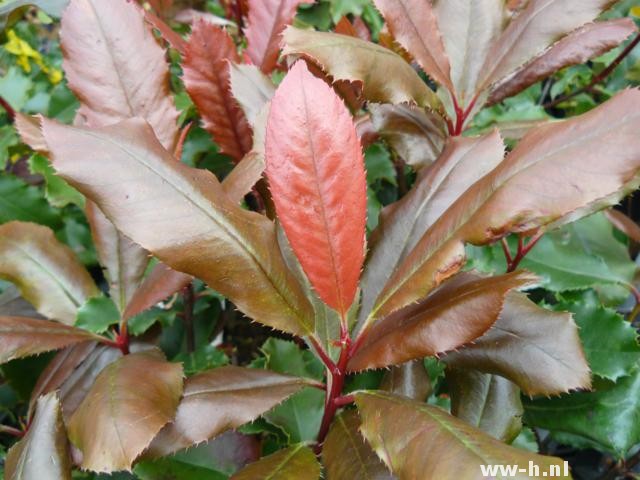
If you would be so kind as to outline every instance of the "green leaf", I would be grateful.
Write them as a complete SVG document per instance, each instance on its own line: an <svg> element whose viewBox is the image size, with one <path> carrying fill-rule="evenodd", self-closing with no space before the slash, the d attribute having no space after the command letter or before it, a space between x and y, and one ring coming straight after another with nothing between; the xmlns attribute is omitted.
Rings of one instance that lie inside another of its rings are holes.
<svg viewBox="0 0 640 480"><path fill-rule="evenodd" d="M172 360L183 363L185 375L190 376L203 371L226 365L229 363L229 359L223 351L210 344L209 344L197 349L193 352L187 353L181 353Z"/></svg>
<svg viewBox="0 0 640 480"><path fill-rule="evenodd" d="M110 298L103 296L89 298L78 310L75 326L96 333L104 333L113 325L118 323L120 319L120 314L115 304Z"/></svg>
<svg viewBox="0 0 640 480"><path fill-rule="evenodd" d="M0 223L5 223L14 220L26 221L46 225L52 227L56 227L60 225L60 219L57 214L50 206L43 196L41 191L35 187L30 186L20 179L12 176L3 174L0 178Z"/></svg>
<svg viewBox="0 0 640 480"><path fill-rule="evenodd" d="M182 392L182 369L180 365L166 362L162 353L158 349L127 355L112 363L99 374L93 386L68 423L69 437L76 447L82 451L81 468L99 472L111 472L119 470L130 470L133 462L149 444L162 427L174 418Z"/></svg>
<svg viewBox="0 0 640 480"><path fill-rule="evenodd" d="M324 392L314 388L308 387L297 393L266 414L265 418L271 423L284 429L293 443L314 440L318 432L324 409ZM266 358L266 367L280 373L318 379L322 379L324 368L317 358L308 350L301 350L295 343L271 338L263 345L262 350Z"/></svg>
<svg viewBox="0 0 640 480"><path fill-rule="evenodd" d="M389 151L380 144L378 143L374 143L365 150L365 162L367 179L367 183L370 185L379 180L383 180L393 185L397 185L396 174L395 170Z"/></svg>
<svg viewBox="0 0 640 480"><path fill-rule="evenodd" d="M573 301L563 301L553 306L553 310L574 312L574 319L578 325L580 338L592 373L614 381L623 376L630 375L640 362L640 347L637 340L638 335L635 328L613 310L602 306L593 291L588 291L575 296Z"/></svg>
<svg viewBox="0 0 640 480"><path fill-rule="evenodd" d="M595 380L593 392L580 392L556 398L523 399L525 410L524 420L526 424L550 430L553 436L582 448L591 447L608 451L620 458L624 457L628 450L640 441L640 369L633 374L619 379L616 383L606 380Z"/></svg>
<svg viewBox="0 0 640 480"><path fill-rule="evenodd" d="M149 462L142 462L136 465L133 472L142 480L225 480L228 478L225 474L195 465L189 464L173 458L164 458Z"/></svg>
<svg viewBox="0 0 640 480"><path fill-rule="evenodd" d="M248 466L230 478L230 480L318 480L320 479L321 468L314 453L307 447L301 444L277 452L262 459Z"/></svg>
<svg viewBox="0 0 640 480"><path fill-rule="evenodd" d="M19 68L15 66L11 66L6 73L0 80L0 95L16 110L21 110L25 105L29 97L33 84L32 80L27 76L23 74ZM0 13L0 27L4 22ZM0 11L3 9L0 6Z"/></svg>
<svg viewBox="0 0 640 480"><path fill-rule="evenodd" d="M76 190L71 187L62 179L56 175L54 170L51 166L46 158L39 154L35 154L29 158L29 166L32 173L36 174L40 174L44 177L46 184L45 191L45 195L50 204L55 207L60 208L72 203L80 207L84 207L84 197Z"/></svg>
<svg viewBox="0 0 640 480"><path fill-rule="evenodd" d="M4 170L10 158L10 153L9 151L10 147L16 146L20 143L19 138L14 128L10 125L4 125L0 127L0 170Z"/></svg>
<svg viewBox="0 0 640 480"><path fill-rule="evenodd" d="M68 442L63 421L60 403L55 393L52 392L40 398L37 403L36 414L25 437L13 446L8 452L5 463L5 479L10 480L71 480L71 461L68 449Z"/></svg>
<svg viewBox="0 0 640 480"><path fill-rule="evenodd" d="M551 465L559 465L563 471L562 459L537 455L506 445L439 408L380 391L363 391L355 394L362 423L361 432L378 455L400 479L429 478L451 478L451 472L455 472L455 480L474 480L482 478L480 465L517 465L527 471L530 461L539 466L541 471L548 470ZM517 475L520 479L532 478L525 474ZM566 473L559 478L571 478Z"/></svg>

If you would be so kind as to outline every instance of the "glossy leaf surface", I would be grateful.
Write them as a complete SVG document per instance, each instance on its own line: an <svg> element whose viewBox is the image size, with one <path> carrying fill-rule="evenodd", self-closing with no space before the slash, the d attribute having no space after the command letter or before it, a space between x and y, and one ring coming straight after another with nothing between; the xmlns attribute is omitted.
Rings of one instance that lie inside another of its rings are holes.
<svg viewBox="0 0 640 480"><path fill-rule="evenodd" d="M71 480L71 461L68 449L68 443L61 410L60 402L55 393L50 393L38 399L36 413L26 435L8 451L4 467L4 477L8 480Z"/></svg>
<svg viewBox="0 0 640 480"><path fill-rule="evenodd" d="M109 365L98 376L93 386L68 423L69 438L82 452L82 468L98 472L110 472L120 470L130 470L133 462L148 445L162 427L173 419L182 393L182 366L164 361L162 352L154 351L130 354Z"/></svg>
<svg viewBox="0 0 640 480"><path fill-rule="evenodd" d="M449 478L453 470L458 480L484 479L479 465L502 465L515 464L527 471L530 460L541 469L547 469L552 465L560 465L560 472L564 471L562 459L542 456L508 446L449 414L439 408L384 392L371 391L356 393L356 401L362 421L361 431L379 456L399 478ZM516 478L533 478L521 473ZM572 478L565 474L559 478Z"/></svg>
<svg viewBox="0 0 640 480"><path fill-rule="evenodd" d="M391 480L395 478L374 452L359 431L360 425L360 419L356 411L349 410L336 417L323 446L322 457L326 470L326 480L351 480L355 479L382 480Z"/></svg>
<svg viewBox="0 0 640 480"><path fill-rule="evenodd" d="M36 224L20 222L10 222L0 226L0 277L13 282L19 289L23 297L35 306L39 313L48 318L58 320L71 326L75 323L77 309L90 297L98 294L98 289L89 274L79 262L71 249L57 240L50 229Z"/></svg>
<svg viewBox="0 0 640 480"><path fill-rule="evenodd" d="M385 373L379 388L382 390L413 399L417 401L424 401L432 393L432 386L431 381L422 360L414 360L403 364L394 366Z"/></svg>
<svg viewBox="0 0 640 480"><path fill-rule="evenodd" d="M266 172L278 216L293 250L313 287L325 303L344 315L354 301L364 255L366 212L366 183L362 150L350 115L342 101L326 84L312 75L304 62L298 62L290 71L279 87L271 103L266 139ZM315 107L318 103L323 105L322 111Z"/></svg>
<svg viewBox="0 0 640 480"><path fill-rule="evenodd" d="M259 461L249 465L242 470L231 477L230 480L316 480L320 479L321 468L313 452L307 447L302 444L299 444L277 452L261 459Z"/></svg>
<svg viewBox="0 0 640 480"><path fill-rule="evenodd" d="M164 456L186 447L208 440L223 432L240 426L255 419L281 402L307 384L305 380L301 378L278 374L269 371L231 366L227 366L214 369L188 378L185 383L184 394L174 420L161 431L150 447L148 455L152 457Z"/></svg>
<svg viewBox="0 0 640 480"><path fill-rule="evenodd" d="M609 21L597 22L585 25L560 40L539 56L530 61L513 75L494 87L488 100L491 104L496 103L507 97L514 95L540 80L563 68L583 63L592 58L597 57L616 47L637 30L635 23L629 18L623 18Z"/></svg>
<svg viewBox="0 0 640 480"><path fill-rule="evenodd" d="M515 384L501 376L482 373L474 370L460 369L449 369L446 376L451 398L451 414L478 428L489 435L505 443L511 443L517 436L522 428L522 416L524 412L520 398L520 390Z"/></svg>
<svg viewBox="0 0 640 480"><path fill-rule="evenodd" d="M232 63L229 68L231 88L233 95L241 107L247 119L251 125L255 125L256 120L261 110L271 99L275 92L275 87L269 77L260 71L258 67L253 65L236 64Z"/></svg>
<svg viewBox="0 0 640 480"><path fill-rule="evenodd" d="M432 4L429 0L373 0L376 6L384 17L392 35L415 59L425 72L438 83L444 86L450 91L454 90L450 75L451 69L449 59L445 52L443 43Z"/></svg>
<svg viewBox="0 0 640 480"><path fill-rule="evenodd" d="M418 300L444 280L461 269L465 261L464 242L480 245L494 242L510 232L531 233L541 228L550 229L578 219L613 204L640 184L640 142L635 134L640 122L640 90L627 90L617 95L611 100L588 113L557 125L546 125L533 130L527 134L501 164L466 191L427 232L390 278L378 299L372 316L382 316ZM605 156L609 162L601 162Z"/></svg>
<svg viewBox="0 0 640 480"><path fill-rule="evenodd" d="M147 120L165 148L173 151L178 135L177 119L178 115L169 88L169 71L164 52L155 39L150 27L145 21L141 8L134 3L124 0L114 0L107 2L99 0L72 0L62 17L61 40L64 57L63 65L70 88L80 100L81 106L78 113L87 126L98 127L113 124L130 117L141 117Z"/></svg>
<svg viewBox="0 0 640 480"><path fill-rule="evenodd" d="M60 173L99 205L122 232L154 254L172 268L201 278L232 301L247 315L273 327L299 335L313 330L309 303L302 295L300 287L287 270L277 249L274 225L263 216L242 209L228 200L215 176L207 171L190 168L178 162L157 142L149 126L142 120L136 119L99 130L89 130L63 126L46 121L45 135L53 155L53 164ZM106 184L95 180L106 175L115 180Z"/></svg>
<svg viewBox="0 0 640 480"><path fill-rule="evenodd" d="M590 371L583 352L576 326L570 314L550 311L537 306L520 293L511 293L507 298L502 313L492 329L473 343L457 352L450 353L442 359L452 366L470 368L489 373L499 374L518 384L527 395L552 395L578 388L590 388ZM533 370L530 365L537 365Z"/></svg>
<svg viewBox="0 0 640 480"><path fill-rule="evenodd" d="M378 45L348 36L331 33L310 31L289 27L283 33L283 53L289 55L303 55L318 64L325 72L333 77L334 81L343 80L363 83L363 95L370 101L384 103L392 103L415 102L422 106L437 107L440 103L435 95L405 60L394 52ZM395 72L391 77L385 73L390 71Z"/></svg>
<svg viewBox="0 0 640 480"><path fill-rule="evenodd" d="M97 339L90 332L48 320L11 316L0 316L0 364L14 359L62 348L72 344Z"/></svg>
<svg viewBox="0 0 640 480"><path fill-rule="evenodd" d="M483 335L495 323L503 308L507 293L513 289L519 288L536 281L535 277L525 272L517 272L497 277L480 278L472 274L460 274L434 292L424 300L394 313L376 322L366 331L361 345L351 358L348 364L350 372L395 365L411 360L439 354L455 349Z"/></svg>
<svg viewBox="0 0 640 480"><path fill-rule="evenodd" d="M243 113L230 92L229 61L237 63L239 59L234 42L228 33L221 28L203 20L199 20L194 25L186 47L183 64L183 79L187 91L194 102L203 120L203 127L210 132L223 153L229 154L237 163L251 148L251 129Z"/></svg>
<svg viewBox="0 0 640 480"><path fill-rule="evenodd" d="M312 2L314 0L249 0L249 13L247 19L247 26L244 32L248 42L247 55L254 65L258 65L263 72L270 73L276 66L279 55L282 30L291 23L295 15L298 5Z"/></svg>
<svg viewBox="0 0 640 480"><path fill-rule="evenodd" d="M409 254L425 233L468 188L498 165L503 160L504 146L498 133L494 132L478 138L451 138L438 160L431 166L420 173L413 188L399 201L387 207L382 211L378 226L370 239L370 250L362 278L363 298L360 315L362 321L370 311L388 279L402 260Z"/></svg>

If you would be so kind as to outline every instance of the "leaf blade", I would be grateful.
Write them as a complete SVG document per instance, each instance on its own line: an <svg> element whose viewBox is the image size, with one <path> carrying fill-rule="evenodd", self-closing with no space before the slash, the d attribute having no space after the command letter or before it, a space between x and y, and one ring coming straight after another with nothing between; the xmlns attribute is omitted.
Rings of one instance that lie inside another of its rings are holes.
<svg viewBox="0 0 640 480"><path fill-rule="evenodd" d="M257 462L251 464L232 476L229 480L286 480L295 478L302 480L319 480L321 468L313 452L307 447L302 444L299 444L277 452L261 459Z"/></svg>

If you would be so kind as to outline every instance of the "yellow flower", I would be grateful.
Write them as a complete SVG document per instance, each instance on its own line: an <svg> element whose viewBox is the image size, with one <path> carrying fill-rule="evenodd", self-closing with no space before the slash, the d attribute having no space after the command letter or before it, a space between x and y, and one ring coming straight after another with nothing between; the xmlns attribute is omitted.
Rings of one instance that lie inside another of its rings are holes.
<svg viewBox="0 0 640 480"><path fill-rule="evenodd" d="M59 69L51 68L46 65L42 56L39 52L31 47L28 42L22 39L12 29L7 32L8 42L3 46L7 52L17 56L16 62L26 73L30 73L32 68L31 61L40 67L43 73L47 74L49 81L53 84L59 83L62 79L62 73Z"/></svg>

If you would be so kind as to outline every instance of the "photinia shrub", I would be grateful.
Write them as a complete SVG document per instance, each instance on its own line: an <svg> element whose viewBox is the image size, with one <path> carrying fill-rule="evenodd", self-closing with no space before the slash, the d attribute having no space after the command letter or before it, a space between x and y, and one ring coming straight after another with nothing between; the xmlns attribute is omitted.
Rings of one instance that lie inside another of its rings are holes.
<svg viewBox="0 0 640 480"><path fill-rule="evenodd" d="M602 381L629 377L640 356L633 329L596 297L618 298L620 286L635 292L630 275L583 269L582 276L539 275L536 266L558 254L554 234L599 227L603 217L591 215L615 205L640 185L640 90L627 89L583 115L525 128L514 148L508 149L499 130L469 131L475 115L568 66L581 64L616 47L637 30L632 19L596 20L612 0L534 0L515 2L471 0L374 0L387 25L374 44L363 20L343 18L332 33L291 26L297 9L310 12L312 2L293 0L220 2L234 22L190 11L191 32L185 37L170 27L172 2L70 0L62 16L60 35L66 81L80 103L72 124L15 112L15 125L25 143L47 159L55 174L84 196L84 209L107 286L99 285L71 250L47 226L16 220L0 224L0 276L13 284L22 309L9 305L0 314L0 360L4 362L59 349L34 386L20 439L6 455L5 474L8 479L71 479L73 468L101 473L132 470L141 478L228 478L179 459L191 448L225 438L237 449L253 434L266 432L285 441L257 447L258 453L230 473L232 479L477 479L483 465L556 466L569 479L562 460L510 445L523 428L521 391L534 404L524 421L554 431L552 412L560 394L586 395ZM200 281L247 317L296 342L271 339L263 346L263 357L243 366L206 357L207 368L195 368L194 335L185 339L189 356L167 355L167 336L151 328L159 320L154 306L181 291L186 308L181 319L191 330ZM373 219L363 147L382 140L395 155L406 190ZM193 103L205 129L234 166L224 178L181 161L191 132L176 99ZM624 344L625 360L598 358L598 343L583 333L596 330L599 317L609 322L612 341ZM451 408L424 401L444 376ZM640 438L603 437L612 439L606 448L622 457ZM589 291L591 271L609 290ZM573 291L560 299L539 296L547 291ZM588 433L567 425L562 432L589 438ZM585 317L600 312L579 329L573 316ZM181 69L180 85L171 85L171 71ZM610 212L618 226L630 219ZM571 408L573 395L560 397Z"/></svg>

